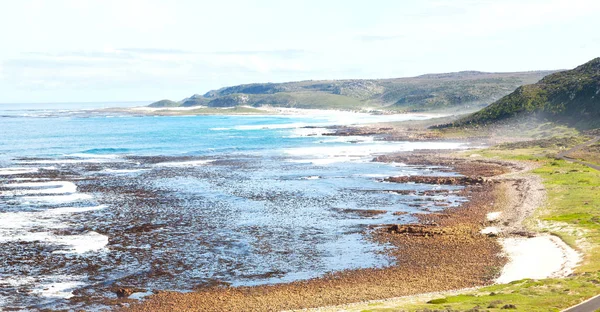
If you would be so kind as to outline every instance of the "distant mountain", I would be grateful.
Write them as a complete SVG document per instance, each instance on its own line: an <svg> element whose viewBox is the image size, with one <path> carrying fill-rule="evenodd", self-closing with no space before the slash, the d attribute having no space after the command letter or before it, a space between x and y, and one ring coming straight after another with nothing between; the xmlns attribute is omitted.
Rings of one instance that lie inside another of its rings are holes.
<svg viewBox="0 0 600 312"><path fill-rule="evenodd" d="M555 73L547 76L535 84L525 85L518 88L513 92L485 108L454 123L455 126L476 126L490 124L508 120L518 117L532 116L552 121L564 122L582 128L593 128L600 127L600 58L596 58L574 69Z"/></svg>
<svg viewBox="0 0 600 312"><path fill-rule="evenodd" d="M369 108L402 111L418 111L471 108L483 107L508 94L521 85L535 82L554 71L542 71L503 73L489 73L473 71L439 74L430 74L409 78L404 78L369 80L336 80L306 81L279 83L256 83L227 87L210 91L202 95L197 94L174 103L181 106L229 107L243 105L258 107L264 105L285 107L334 109L358 109ZM163 100L149 105L155 107L161 107L173 105L172 101Z"/></svg>

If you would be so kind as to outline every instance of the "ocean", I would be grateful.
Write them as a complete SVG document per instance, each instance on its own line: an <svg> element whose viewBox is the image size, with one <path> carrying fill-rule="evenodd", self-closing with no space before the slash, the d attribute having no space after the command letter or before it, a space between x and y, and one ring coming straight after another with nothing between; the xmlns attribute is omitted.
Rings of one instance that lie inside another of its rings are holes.
<svg viewBox="0 0 600 312"><path fill-rule="evenodd" d="M22 309L63 308L102 309L104 299L117 297L111 288L124 285L139 288L134 298L141 298L155 289L186 291L216 285L247 286L303 280L342 270L389 266L394 264L384 251L389 247L370 240L369 231L374 227L386 224L415 222L417 214L434 212L458 205L466 199L456 194L460 187L389 183L382 181L385 177L407 175L457 175L448 168L372 162L375 155L419 149L466 149L466 144L454 142L391 142L365 136L333 136L331 126L368 124L372 122L430 118L423 115L394 115L378 116L344 112L303 115L226 116L145 116L77 110L75 106L0 105L0 262L0 308Z"/></svg>

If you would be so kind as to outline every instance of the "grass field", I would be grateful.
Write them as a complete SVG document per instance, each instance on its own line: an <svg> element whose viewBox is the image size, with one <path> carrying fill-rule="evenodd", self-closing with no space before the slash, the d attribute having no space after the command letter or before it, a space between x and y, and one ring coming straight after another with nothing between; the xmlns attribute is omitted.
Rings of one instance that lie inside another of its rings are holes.
<svg viewBox="0 0 600 312"><path fill-rule="evenodd" d="M575 136L532 141L469 152L479 154L485 157L536 162L540 166L532 172L542 177L547 193L547 203L526 223L531 230L550 233L559 236L567 243L583 254L583 261L572 276L563 279L523 280L501 285L494 285L457 295L436 298L427 302L391 304L387 303L374 303L361 311L504 311L508 310L519 311L559 311L600 293L600 171L581 165L553 158L565 145L573 146L588 139L584 137Z"/></svg>

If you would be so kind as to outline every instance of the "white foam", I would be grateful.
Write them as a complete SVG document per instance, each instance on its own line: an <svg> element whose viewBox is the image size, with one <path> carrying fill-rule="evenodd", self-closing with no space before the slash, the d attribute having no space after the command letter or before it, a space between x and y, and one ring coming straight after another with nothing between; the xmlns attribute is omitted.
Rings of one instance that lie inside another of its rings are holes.
<svg viewBox="0 0 600 312"><path fill-rule="evenodd" d="M150 169L105 169L100 172L108 173L121 174L134 173L141 172L149 170Z"/></svg>
<svg viewBox="0 0 600 312"><path fill-rule="evenodd" d="M359 176L367 177L372 178L386 178L391 176L395 173L392 173L388 174L360 174Z"/></svg>
<svg viewBox="0 0 600 312"><path fill-rule="evenodd" d="M346 162L357 162L364 159L362 158L364 157L357 156L353 157L347 156L339 156L337 157L322 158L306 159L294 159L288 160L289 162L300 163L309 163L317 165L326 165L335 163Z"/></svg>
<svg viewBox="0 0 600 312"><path fill-rule="evenodd" d="M20 202L24 204L62 204L71 203L75 202L88 200L92 199L92 196L87 194L74 193L74 194L63 195L43 196L25 196L17 197Z"/></svg>
<svg viewBox="0 0 600 312"><path fill-rule="evenodd" d="M540 279L554 277L563 277L571 274L581 259L579 254L557 237L548 235L529 238L506 238L499 240L510 260L503 269L500 276L496 281L498 283L506 283L527 278L536 279Z"/></svg>
<svg viewBox="0 0 600 312"><path fill-rule="evenodd" d="M35 282L35 278L31 277L19 277L21 278L10 277L12 278L0 279L0 285L5 285L13 287L18 287L29 284Z"/></svg>
<svg viewBox="0 0 600 312"><path fill-rule="evenodd" d="M159 163L155 164L155 166L164 167L181 167L198 166L205 165L209 163L213 162L213 160L195 160L193 161L173 162L167 162Z"/></svg>
<svg viewBox="0 0 600 312"><path fill-rule="evenodd" d="M144 292L137 292L132 294L127 298L132 299L139 300L144 299L144 298L154 294L152 291L148 291Z"/></svg>
<svg viewBox="0 0 600 312"><path fill-rule="evenodd" d="M88 233L77 235L60 236L56 236L54 242L64 245L68 246L68 249L56 251L52 253L71 253L82 254L87 252L98 251L104 248L108 243L108 237L104 235L100 234L96 232L88 232Z"/></svg>
<svg viewBox="0 0 600 312"><path fill-rule="evenodd" d="M324 128L298 128L293 130L293 134L289 137L295 138L296 137L321 136L327 133L333 133L334 131L330 129Z"/></svg>
<svg viewBox="0 0 600 312"><path fill-rule="evenodd" d="M0 237L0 241L13 241L18 240L22 237L19 235L24 235L27 233L21 233L33 228L56 229L65 228L66 225L53 218L43 215L39 212L7 212L0 214ZM23 240L30 241L24 236L22 236Z"/></svg>
<svg viewBox="0 0 600 312"><path fill-rule="evenodd" d="M49 209L45 211L48 214L62 214L75 213L79 213L93 211L105 209L108 206L104 205L97 205L99 206L83 207L65 207Z"/></svg>
<svg viewBox="0 0 600 312"><path fill-rule="evenodd" d="M80 281L75 281L73 277L59 276L52 276L46 279L55 280L62 280L64 281L52 282L48 282L44 281L38 284L38 286L32 290L32 294L43 297L47 298L66 299L73 297L73 291L85 285L85 283Z"/></svg>
<svg viewBox="0 0 600 312"><path fill-rule="evenodd" d="M58 229L65 229L71 226L58 218L57 216L66 214L87 212L106 208L105 204L100 206L82 207L66 207L34 212L8 212L0 214L0 242L10 242L14 241L33 242L37 241L52 244L65 246L64 248L56 253L82 253L101 250L108 244L108 237L95 232L91 232L75 235L57 235L52 232Z"/></svg>
<svg viewBox="0 0 600 312"><path fill-rule="evenodd" d="M116 160L112 158L100 158L91 158L69 159L57 159L39 160L19 161L19 163L24 164L67 164L90 163L100 163L115 162Z"/></svg>
<svg viewBox="0 0 600 312"><path fill-rule="evenodd" d="M311 162L317 164L323 164L339 162L365 160L375 155L385 154L403 151L411 151L417 149L458 149L464 147L464 143L444 142L400 142L396 143L384 142L379 143L371 143L346 145L326 146L321 145L319 146L295 148L288 148L283 150L284 153L292 156L306 159L292 159L291 162Z"/></svg>
<svg viewBox="0 0 600 312"><path fill-rule="evenodd" d="M374 137L370 136L341 136L337 137L333 137L329 139L321 141L324 143L349 143L356 144L373 143L374 141Z"/></svg>
<svg viewBox="0 0 600 312"><path fill-rule="evenodd" d="M0 168L0 175L16 175L23 174L34 173L38 171L38 168L30 168L16 167L14 168Z"/></svg>
<svg viewBox="0 0 600 312"><path fill-rule="evenodd" d="M234 126L233 129L238 130L252 130L273 129L290 129L303 128L308 126L312 126L315 124L299 123L276 124L272 124L252 125L244 125Z"/></svg>
<svg viewBox="0 0 600 312"><path fill-rule="evenodd" d="M51 180L48 178L12 178L11 181L46 181Z"/></svg>
<svg viewBox="0 0 600 312"><path fill-rule="evenodd" d="M121 157L120 155L114 154L97 154L79 153L73 153L75 154L64 155L68 157L84 158L107 159L116 159Z"/></svg>
<svg viewBox="0 0 600 312"><path fill-rule="evenodd" d="M14 228L10 229L0 229L0 233L2 233L2 237L0 237L0 242L12 242L16 241L29 242L41 242L54 245L59 245L64 248L53 252L58 253L65 254L69 253L82 254L87 252L98 251L104 248L108 243L108 237L104 235L94 232L89 232L84 234L60 236L49 232L28 232L28 228L36 228L32 225L42 225L41 221L35 221L28 224L24 222L19 225L25 227L21 229ZM66 228L69 226L63 223L53 224L44 224L45 230Z"/></svg>
<svg viewBox="0 0 600 312"><path fill-rule="evenodd" d="M59 194L74 193L77 191L77 187L74 183L66 181L52 181L48 182L30 182L22 183L6 184L2 186L13 189L16 188L27 188L25 189L13 190L0 192L0 196L18 196L36 194Z"/></svg>

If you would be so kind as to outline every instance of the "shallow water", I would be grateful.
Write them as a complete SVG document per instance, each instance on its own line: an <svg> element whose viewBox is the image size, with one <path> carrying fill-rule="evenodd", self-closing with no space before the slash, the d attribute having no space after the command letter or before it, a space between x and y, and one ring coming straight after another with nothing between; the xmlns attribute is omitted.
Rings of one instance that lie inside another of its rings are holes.
<svg viewBox="0 0 600 312"><path fill-rule="evenodd" d="M459 187L387 183L382 182L382 177L404 175L454 175L447 168L410 166L370 162L374 155L425 148L462 148L463 144L444 142L385 142L370 138L321 136L329 129L304 127L308 125L325 126L344 122L338 118L317 117L262 116L131 117L109 118L95 114L75 117L59 113L49 117L19 115L13 111L10 117L1 117L0 156L0 259L6 264L0 268L0 306L15 308L100 308L102 299L116 296L109 290L112 285L127 285L147 289L170 289L184 291L224 282L233 286L285 282L316 277L332 271L393 265L393 261L385 253L386 246L369 241L369 230L377 225L416 221L415 214L432 212L456 206L465 199L455 194ZM86 298L91 301L79 302L69 299ZM422 192L431 190L440 191L437 195Z"/></svg>

